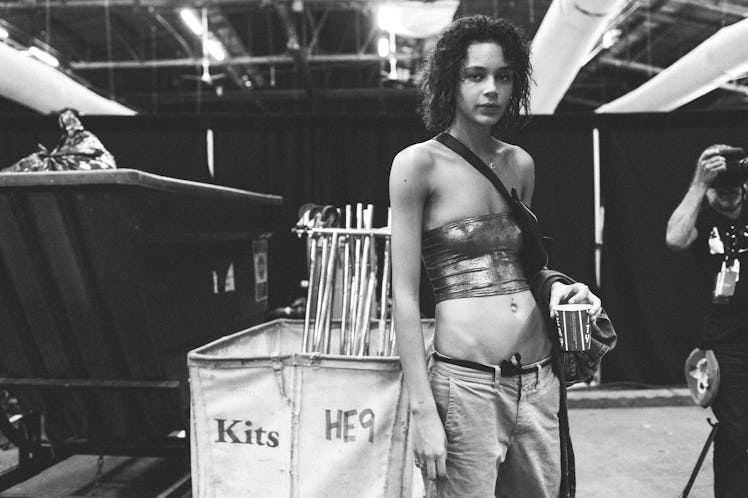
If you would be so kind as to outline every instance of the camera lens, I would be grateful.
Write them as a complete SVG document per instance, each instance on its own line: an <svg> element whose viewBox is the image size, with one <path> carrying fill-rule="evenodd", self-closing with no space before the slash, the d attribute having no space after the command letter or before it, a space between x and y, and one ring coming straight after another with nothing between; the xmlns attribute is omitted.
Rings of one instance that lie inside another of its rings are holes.
<svg viewBox="0 0 748 498"><path fill-rule="evenodd" d="M742 148L734 147L727 147L719 150L719 155L722 155L726 161L726 170L718 175L713 181L711 186L715 188L732 187L743 185L748 179L748 158Z"/></svg>

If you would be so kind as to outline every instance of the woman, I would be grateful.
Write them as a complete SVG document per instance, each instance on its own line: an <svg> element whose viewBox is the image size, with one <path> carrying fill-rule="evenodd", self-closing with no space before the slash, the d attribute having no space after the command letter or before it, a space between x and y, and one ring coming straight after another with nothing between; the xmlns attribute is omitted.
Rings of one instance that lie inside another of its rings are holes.
<svg viewBox="0 0 748 498"><path fill-rule="evenodd" d="M559 496L560 481L558 412L559 406L559 382L549 365L552 345L545 329L545 319L533 297L520 264L521 233L509 205L488 180L452 150L433 139L407 147L395 157L390 176L390 194L393 216L392 235L394 315L398 346L409 395L416 464L436 486L439 497L492 496L530 497ZM509 190L513 187L528 206L534 190L534 164L530 155L519 147L499 140L494 136L513 128L528 102L530 74L529 51L521 32L507 20L476 16L456 20L440 37L427 63L423 80L421 113L428 128L449 133L486 162ZM436 303L434 350L428 371L419 311L420 257L425 263L434 290ZM553 283L549 306L564 302L590 302L592 318L600 314L600 300L582 284Z"/></svg>

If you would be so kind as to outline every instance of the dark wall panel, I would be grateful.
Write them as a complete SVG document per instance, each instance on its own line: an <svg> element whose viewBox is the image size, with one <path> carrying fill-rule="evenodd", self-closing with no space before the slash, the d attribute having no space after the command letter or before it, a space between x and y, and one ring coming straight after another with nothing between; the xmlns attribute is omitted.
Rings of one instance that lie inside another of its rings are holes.
<svg viewBox="0 0 748 498"><path fill-rule="evenodd" d="M351 116L338 118L318 117L291 117L239 119L216 126L216 181L225 185L284 196L284 209L281 223L270 242L271 299L277 305L286 304L303 294L298 284L305 277L306 268L304 242L290 231L296 222L299 207L305 203L328 204L343 208L345 204L370 203L375 206L375 227L386 224L386 210L388 206L388 176L393 157L401 148L427 137L426 132L415 118L364 118Z"/></svg>
<svg viewBox="0 0 748 498"><path fill-rule="evenodd" d="M604 237L603 300L619 332L619 346L606 358L604 374L606 380L632 381L653 384L682 383L684 359L697 343L709 290L692 252L676 253L668 250L665 244L666 222L688 189L699 153L713 143L725 143L748 147L748 121L745 114L686 115L631 116L604 123L601 134L602 183L606 216Z"/></svg>
<svg viewBox="0 0 748 498"><path fill-rule="evenodd" d="M581 121L543 118L535 118L517 137L517 142L534 157L536 168L536 185L533 203L533 209L539 217L544 234L554 239L549 255L550 266L566 273L578 280L594 286L594 200L592 134L591 129Z"/></svg>
<svg viewBox="0 0 748 498"><path fill-rule="evenodd" d="M702 291L697 284L695 262L689 254L672 254L664 245L665 223L687 188L699 151L711 143L725 142L748 148L748 112L694 113L675 114L538 116L512 141L522 146L535 158L537 179L533 207L540 218L544 232L555 239L551 254L551 265L594 287L593 167L592 129L600 128L603 200L606 208L601 295L619 333L619 347L603 361L603 380L658 384L683 383L682 366L686 353L696 345L704 300ZM339 206L360 201L376 205L375 225L384 225L388 201L387 180L392 159L401 148L431 136L413 114L397 116L321 116L83 117L83 122L115 156L120 167L136 168L173 177L213 183L284 196L285 204L270 243L270 306L284 306L303 293L298 283L305 278L304 243L291 233L300 205L309 202ZM38 142L53 148L60 134L54 117L4 116L0 123L0 166L6 166L32 152ZM213 129L215 140L215 178L210 177L206 163L205 130ZM433 306L424 292L424 311Z"/></svg>

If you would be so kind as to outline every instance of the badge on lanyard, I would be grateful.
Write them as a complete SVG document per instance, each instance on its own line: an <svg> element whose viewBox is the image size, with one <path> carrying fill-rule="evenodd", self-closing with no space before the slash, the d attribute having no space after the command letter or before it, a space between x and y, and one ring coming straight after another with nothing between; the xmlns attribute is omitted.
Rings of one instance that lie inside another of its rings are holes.
<svg viewBox="0 0 748 498"><path fill-rule="evenodd" d="M717 276L715 283L715 287L713 295L714 302L724 303L729 301L729 297L734 296L736 284L739 280L740 262L736 257L731 266L727 266L726 261L722 263L721 269Z"/></svg>

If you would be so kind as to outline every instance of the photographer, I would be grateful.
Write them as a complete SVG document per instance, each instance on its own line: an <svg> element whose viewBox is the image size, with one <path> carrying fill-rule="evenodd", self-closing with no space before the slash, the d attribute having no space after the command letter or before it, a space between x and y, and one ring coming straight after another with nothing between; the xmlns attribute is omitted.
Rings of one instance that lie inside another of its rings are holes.
<svg viewBox="0 0 748 498"><path fill-rule="evenodd" d="M713 350L719 365L720 379L716 397L711 406L719 422L714 451L714 488L716 497L748 497L748 271L741 272L742 267L748 266L748 208L746 204L746 181L748 177L748 162L742 149L721 145L712 145L702 152L698 160L695 173L687 193L669 219L666 238L668 247L674 250L690 249L696 252L713 282L699 348Z"/></svg>

